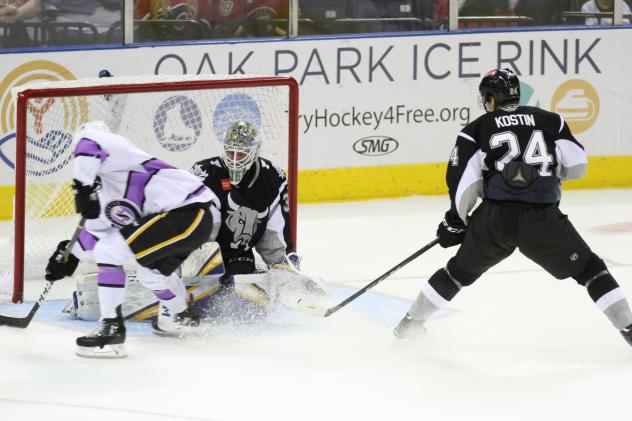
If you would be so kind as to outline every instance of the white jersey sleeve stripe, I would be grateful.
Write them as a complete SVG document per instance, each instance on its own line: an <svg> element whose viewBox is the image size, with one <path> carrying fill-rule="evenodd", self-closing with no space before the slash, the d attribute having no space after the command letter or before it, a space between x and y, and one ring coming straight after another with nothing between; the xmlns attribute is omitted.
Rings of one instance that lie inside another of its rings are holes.
<svg viewBox="0 0 632 421"><path fill-rule="evenodd" d="M72 177L80 182L84 185L93 185L96 179L97 174L101 166L101 162L98 157L85 155L80 155L74 158L75 164L72 169Z"/></svg>
<svg viewBox="0 0 632 421"><path fill-rule="evenodd" d="M483 189L483 179L482 175L485 153L479 150L471 157L459 181L455 196L454 203L460 218L467 224L467 215L474 206L478 198L482 197Z"/></svg>
<svg viewBox="0 0 632 421"><path fill-rule="evenodd" d="M559 164L557 171L558 178L561 180L567 180L578 179L584 176L587 170L587 165L588 163L585 151L578 145L576 143L566 139L559 139L555 141L556 147L556 153Z"/></svg>
<svg viewBox="0 0 632 421"><path fill-rule="evenodd" d="M459 132L458 135L458 136L470 141L474 143L476 143L476 140L472 137L463 132Z"/></svg>
<svg viewBox="0 0 632 421"><path fill-rule="evenodd" d="M287 247L284 236L284 231L286 224L282 211L282 206L280 202L281 196L287 185L287 180L280 185L278 193L270 207L270 216L264 233L261 239L256 245L256 249L266 263L270 264L285 256Z"/></svg>

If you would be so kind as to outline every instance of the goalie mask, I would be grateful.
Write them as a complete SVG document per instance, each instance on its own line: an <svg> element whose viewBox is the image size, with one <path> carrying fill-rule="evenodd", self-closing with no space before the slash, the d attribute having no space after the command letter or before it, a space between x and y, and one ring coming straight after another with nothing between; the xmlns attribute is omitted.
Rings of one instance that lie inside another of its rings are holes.
<svg viewBox="0 0 632 421"><path fill-rule="evenodd" d="M495 69L488 72L483 77L479 86L479 90L485 110L488 96L493 96L497 107L505 109L514 109L518 106L520 99L520 84L517 76L511 69Z"/></svg>
<svg viewBox="0 0 632 421"><path fill-rule="evenodd" d="M222 144L221 159L228 170L231 184L237 185L241 181L244 175L257 159L259 154L260 146L260 142L256 139L257 131L253 125L244 121L240 121L233 124L228 128Z"/></svg>

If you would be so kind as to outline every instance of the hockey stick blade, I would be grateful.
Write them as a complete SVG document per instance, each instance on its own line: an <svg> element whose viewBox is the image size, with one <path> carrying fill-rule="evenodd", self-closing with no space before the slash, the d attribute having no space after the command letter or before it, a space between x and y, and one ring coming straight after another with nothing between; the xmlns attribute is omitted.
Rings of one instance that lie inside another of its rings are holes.
<svg viewBox="0 0 632 421"><path fill-rule="evenodd" d="M376 279L335 306L328 308L324 308L305 301L302 299L298 299L295 308L307 314L322 317L327 317L336 312L348 304L353 301L383 280L385 279L433 247L440 241L436 238L395 266Z"/></svg>
<svg viewBox="0 0 632 421"><path fill-rule="evenodd" d="M21 328L26 328L30 323L36 313L47 296L52 287L54 281L47 281L47 282L40 296L29 312L26 317L15 317L4 315L0 315L0 325ZM66 260L70 254L73 246L78 239L81 230L85 223L86 219L82 217L79 223L67 245L62 256L62 259Z"/></svg>
<svg viewBox="0 0 632 421"><path fill-rule="evenodd" d="M52 286L53 282L48 281L46 285L39 298L30 311L27 316L23 317L15 317L3 315L0 315L0 325L21 328L26 328L30 323L36 313L48 294Z"/></svg>

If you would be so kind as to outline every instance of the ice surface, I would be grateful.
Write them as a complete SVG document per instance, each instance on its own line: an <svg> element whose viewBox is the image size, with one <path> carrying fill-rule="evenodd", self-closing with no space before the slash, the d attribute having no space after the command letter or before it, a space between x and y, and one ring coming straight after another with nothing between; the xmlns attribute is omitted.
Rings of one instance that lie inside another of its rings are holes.
<svg viewBox="0 0 632 421"><path fill-rule="evenodd" d="M47 309L25 330L0 326L0 420L214 420L464 420L585 420L626 419L632 375L632 351L574 280L555 280L517 252L458 295L447 313L428 324L429 335L413 343L395 341L391 333L424 280L445 263L455 250L433 249L331 318L319 319L287 311L278 312L262 325L213 328L200 338L180 340L147 336L143 326L134 326L127 344L129 357L121 360L89 360L74 356L74 338L94 328L92 322L58 323L52 312L56 300L67 297L72 286L66 280L54 286ZM371 281L430 241L448 203L447 197L416 197L393 200L299 206L299 244L304 270L335 283L336 301ZM605 260L624 290L632 297L632 190L566 191L561 206L591 246ZM27 298L34 299L43 284L34 281L26 284ZM27 312L28 305L8 309Z"/></svg>

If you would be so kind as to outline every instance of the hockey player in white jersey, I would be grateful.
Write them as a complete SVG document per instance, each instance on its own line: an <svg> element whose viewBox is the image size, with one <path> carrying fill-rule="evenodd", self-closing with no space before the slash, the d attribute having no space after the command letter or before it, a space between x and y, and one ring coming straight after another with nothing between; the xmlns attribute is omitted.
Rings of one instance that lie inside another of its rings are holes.
<svg viewBox="0 0 632 421"><path fill-rule="evenodd" d="M217 196L188 171L178 169L142 151L127 138L110 132L104 122L91 122L83 125L75 136L73 172L73 188L77 212L88 220L73 248L70 258L64 263L59 258L68 242L61 242L48 263L46 279L54 281L73 274L80 259L93 259L98 267L98 292L102 325L92 333L77 339L78 355L94 357L125 357L125 329L121 309L125 291L126 274L122 266L134 260L138 263L137 276L142 284L153 291L160 303L160 312L152 327L155 334L177 335L199 324L199 317L187 302L186 291L179 277L174 273L190 253L209 239L213 225L219 221L219 214L216 208Z"/></svg>

